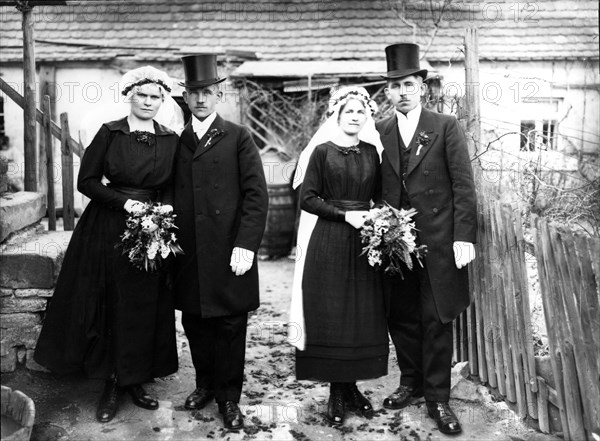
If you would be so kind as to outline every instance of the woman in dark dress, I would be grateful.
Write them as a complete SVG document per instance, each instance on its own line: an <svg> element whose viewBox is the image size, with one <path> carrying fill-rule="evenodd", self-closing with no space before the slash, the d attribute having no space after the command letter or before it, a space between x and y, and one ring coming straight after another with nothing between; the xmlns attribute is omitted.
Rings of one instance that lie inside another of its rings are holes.
<svg viewBox="0 0 600 441"><path fill-rule="evenodd" d="M171 293L164 289L165 272L152 273L136 269L116 246L125 229L126 214L142 202L157 201L170 204L169 188L178 140L177 134L153 120L169 89L169 77L163 72L148 66L127 73L123 94L130 97L130 115L122 119L106 123L100 129L84 154L78 177L78 190L91 199L75 229L66 252L53 297L49 304L35 352L35 360L53 372L61 374L83 371L88 377L105 380L105 386L95 415L100 422L109 422L116 415L120 388L126 388L136 405L151 410L158 409L158 402L146 393L141 383L176 372L178 365L175 334L174 309ZM103 177L110 182L106 185L102 184Z"/></svg>
<svg viewBox="0 0 600 441"><path fill-rule="evenodd" d="M368 120L371 133L375 133L371 114L375 106L363 88L350 88L339 91L333 98L333 102L335 127L330 131L329 140L315 147L310 157L302 185L300 200L302 209L318 217L308 243L301 282L305 335L305 342L296 353L296 375L299 380L312 379L330 383L330 398L326 417L331 424L340 425L344 420L346 407L356 409L366 417L373 416L373 408L356 386L356 380L376 378L387 374L388 343L381 275L368 264L366 255L361 255L360 228L372 202L380 198L380 158L376 147L359 139L359 134ZM380 143L376 134L372 142Z"/></svg>

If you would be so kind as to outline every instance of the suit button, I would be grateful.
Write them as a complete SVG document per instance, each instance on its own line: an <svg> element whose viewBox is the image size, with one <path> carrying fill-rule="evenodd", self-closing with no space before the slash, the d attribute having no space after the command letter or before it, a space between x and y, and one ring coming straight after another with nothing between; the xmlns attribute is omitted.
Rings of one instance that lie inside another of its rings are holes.
<svg viewBox="0 0 600 441"><path fill-rule="evenodd" d="M215 214L218 215L220 214L220 210L218 208L216 211L215 209Z"/></svg>
<svg viewBox="0 0 600 441"><path fill-rule="evenodd" d="M219 184L214 184L214 188L217 189L219 188Z"/></svg>
<svg viewBox="0 0 600 441"><path fill-rule="evenodd" d="M219 163L218 158L214 158L213 161L213 163L218 163L218 161Z"/></svg>
<svg viewBox="0 0 600 441"><path fill-rule="evenodd" d="M439 210L437 208L433 208L433 214L437 214Z"/></svg>
<svg viewBox="0 0 600 441"><path fill-rule="evenodd" d="M427 170L426 170L422 173L426 176L430 175L429 174L429 171Z"/></svg>
<svg viewBox="0 0 600 441"><path fill-rule="evenodd" d="M180 185L180 188L183 189L186 187L184 185Z"/></svg>
<svg viewBox="0 0 600 441"><path fill-rule="evenodd" d="M384 193L384 195L388 195L389 191L388 193L388 190L386 190L382 193Z"/></svg>
<svg viewBox="0 0 600 441"><path fill-rule="evenodd" d="M428 190L427 194L430 195L432 195L434 192L435 191L431 189L429 190Z"/></svg>

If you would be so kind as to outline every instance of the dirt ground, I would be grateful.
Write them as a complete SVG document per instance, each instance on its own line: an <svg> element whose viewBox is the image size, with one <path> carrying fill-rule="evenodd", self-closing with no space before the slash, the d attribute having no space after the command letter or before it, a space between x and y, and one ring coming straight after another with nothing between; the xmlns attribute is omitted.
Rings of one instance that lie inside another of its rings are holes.
<svg viewBox="0 0 600 441"><path fill-rule="evenodd" d="M158 411L149 411L135 407L128 396L122 396L120 409L115 419L103 425L95 421L95 409L103 384L80 377L58 378L50 374L21 371L2 375L2 384L23 391L34 400L36 407L36 422L32 436L33 441L80 440L100 441L117 440L137 441L166 440L180 441L218 439L223 440L412 440L437 440L449 438L438 431L433 421L427 417L422 400L401 411L389 411L382 408L382 400L398 385L399 375L393 350L390 355L389 376L359 383L359 387L372 402L376 410L376 416L371 421L350 413L343 428L332 428L322 419L327 406L328 388L326 384L294 380L294 349L285 341L287 312L290 298L293 262L288 259L260 262L262 307L250 317L247 346L246 380L240 405L246 417L246 428L238 433L224 431L215 403L199 411L189 412L183 408L183 402L194 386L194 375L186 340L179 324L180 370L172 376L156 380L146 388L161 400ZM451 403L463 426L463 434L451 438L458 440L553 440L557 438L542 435L526 427L505 403L494 399L484 387L458 377L460 384L455 387Z"/></svg>

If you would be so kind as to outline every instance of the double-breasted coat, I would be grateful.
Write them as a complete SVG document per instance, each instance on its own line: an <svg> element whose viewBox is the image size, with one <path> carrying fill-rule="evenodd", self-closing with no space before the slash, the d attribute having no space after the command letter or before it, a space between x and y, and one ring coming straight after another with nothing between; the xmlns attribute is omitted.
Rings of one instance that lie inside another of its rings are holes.
<svg viewBox="0 0 600 441"><path fill-rule="evenodd" d="M246 128L223 119L218 115L202 139L198 140L189 122L182 133L174 171L174 211L177 216L178 240L185 254L177 256L174 267L174 287L176 308L188 313L199 314L205 318L235 315L254 310L259 306L258 270L256 263L256 256L265 228L268 205L268 197L263 168L258 149ZM255 252L252 268L242 276L237 276L231 271L230 262L233 247L240 247Z"/></svg>
<svg viewBox="0 0 600 441"><path fill-rule="evenodd" d="M455 117L423 109L412 142L412 148L404 181L411 205L418 211L414 218L420 242L428 247L425 262L439 316L444 323L450 322L469 305L468 272L466 268L456 269L453 247L453 241L476 242L477 220L476 194L465 136ZM399 209L403 183L400 168L400 137L396 114L376 124L384 149L382 157L382 198L391 205ZM429 140L428 145L417 148L420 132L425 132Z"/></svg>

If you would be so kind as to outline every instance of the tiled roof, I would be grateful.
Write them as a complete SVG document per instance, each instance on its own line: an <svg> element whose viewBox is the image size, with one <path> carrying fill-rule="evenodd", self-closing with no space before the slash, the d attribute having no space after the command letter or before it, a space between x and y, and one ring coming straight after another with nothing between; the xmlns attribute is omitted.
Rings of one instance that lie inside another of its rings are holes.
<svg viewBox="0 0 600 441"><path fill-rule="evenodd" d="M416 25L416 41L424 51L434 30L429 5L434 4L433 17L439 17L442 0L403 2L393 0L365 1L352 0L331 2L323 1L295 0L199 2L195 0L138 0L129 2L117 1L67 2L67 6L38 6L34 8L36 48L36 59L47 61L105 60L117 57L133 57L140 60L159 61L177 60L184 52L224 52L228 50L256 52L261 60L381 60L385 45L397 42L411 42L413 37L412 27L402 21L393 11L391 5L406 4L405 18ZM506 0L492 2L468 1L454 2L447 8L426 58L430 61L446 62L462 58L461 49L465 27L479 27L480 59L508 60L598 59L598 6L596 1L549 1L529 3ZM0 11L0 61L20 61L22 54L21 13L11 6L1 6Z"/></svg>

